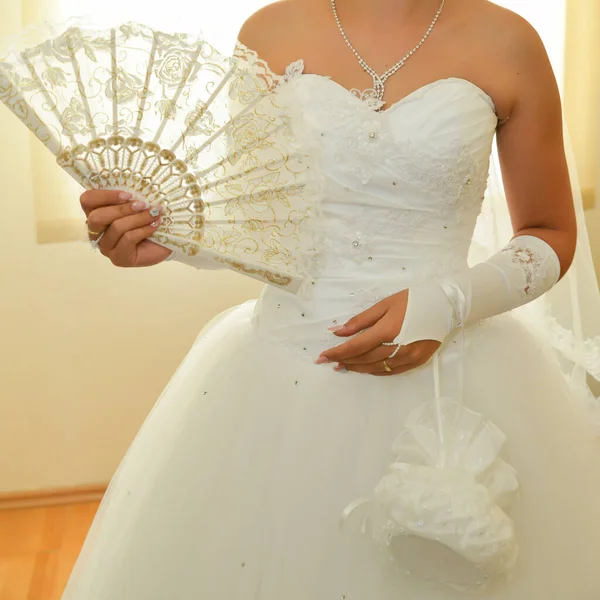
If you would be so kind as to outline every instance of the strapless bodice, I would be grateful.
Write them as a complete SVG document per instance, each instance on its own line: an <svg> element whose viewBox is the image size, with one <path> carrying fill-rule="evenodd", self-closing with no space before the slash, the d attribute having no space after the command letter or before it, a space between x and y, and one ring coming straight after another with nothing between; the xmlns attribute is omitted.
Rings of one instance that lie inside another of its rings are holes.
<svg viewBox="0 0 600 600"><path fill-rule="evenodd" d="M294 102L301 108L297 126L299 137L318 149L324 185L317 217L314 222L317 251L309 284L298 296L270 287L265 290L257 306L256 321L263 333L296 340L295 344L314 353L315 347L327 345L322 332L385 297L420 281L454 271L466 265L470 245L487 184L492 144L498 121L492 99L473 83L459 78L444 79L424 86L384 111L375 111L369 98L351 92L326 77L304 74L293 83Z"/></svg>

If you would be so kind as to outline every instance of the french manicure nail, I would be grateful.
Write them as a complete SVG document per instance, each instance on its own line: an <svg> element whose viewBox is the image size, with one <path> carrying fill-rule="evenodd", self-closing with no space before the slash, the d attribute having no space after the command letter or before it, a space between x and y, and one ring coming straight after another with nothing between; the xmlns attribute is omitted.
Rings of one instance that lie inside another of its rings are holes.
<svg viewBox="0 0 600 600"><path fill-rule="evenodd" d="M123 201L128 201L132 199L133 197L133 195L131 193L127 192L121 192L119 195L119 199Z"/></svg>
<svg viewBox="0 0 600 600"><path fill-rule="evenodd" d="M328 363L331 361L326 357L322 356L318 358L315 364L323 364Z"/></svg>
<svg viewBox="0 0 600 600"><path fill-rule="evenodd" d="M160 224L162 220L160 218L153 222L152 222L151 226L154 228L158 227Z"/></svg>
<svg viewBox="0 0 600 600"><path fill-rule="evenodd" d="M146 202L142 201L136 201L131 204L133 210L137 212L141 212L147 208L147 206Z"/></svg>
<svg viewBox="0 0 600 600"><path fill-rule="evenodd" d="M339 326L335 326L328 328L329 331L336 332L344 328L343 324L342 326L338 325Z"/></svg>
<svg viewBox="0 0 600 600"><path fill-rule="evenodd" d="M343 373L347 372L347 369L343 366L339 364L334 368L335 371Z"/></svg>

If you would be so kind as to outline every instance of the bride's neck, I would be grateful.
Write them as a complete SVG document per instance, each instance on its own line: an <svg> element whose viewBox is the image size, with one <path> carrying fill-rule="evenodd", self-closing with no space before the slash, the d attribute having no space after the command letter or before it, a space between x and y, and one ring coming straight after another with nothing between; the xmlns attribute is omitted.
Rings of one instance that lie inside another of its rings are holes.
<svg viewBox="0 0 600 600"><path fill-rule="evenodd" d="M422 13L435 12L439 5L441 0L334 0L339 12L343 11L350 14L355 18L379 18L383 17L396 19Z"/></svg>

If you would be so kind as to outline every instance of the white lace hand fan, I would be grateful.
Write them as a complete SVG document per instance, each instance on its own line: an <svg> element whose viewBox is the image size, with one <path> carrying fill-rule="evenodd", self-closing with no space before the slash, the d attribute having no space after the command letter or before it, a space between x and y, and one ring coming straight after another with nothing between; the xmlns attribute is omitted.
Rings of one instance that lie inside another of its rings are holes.
<svg viewBox="0 0 600 600"><path fill-rule="evenodd" d="M162 223L151 239L173 250L176 258L196 257L213 268L227 267L296 292L305 279L305 262L311 250L305 230L317 189L307 156L295 146L289 115L279 92L302 71L302 62L290 66L284 77L275 76L255 54L240 45L232 58L221 55L213 46L197 36L164 33L136 23L128 23L105 31L72 26L59 36L25 49L13 49L0 62L0 98L56 156L58 164L87 189L100 188L128 191L154 205L160 203L164 206Z"/></svg>

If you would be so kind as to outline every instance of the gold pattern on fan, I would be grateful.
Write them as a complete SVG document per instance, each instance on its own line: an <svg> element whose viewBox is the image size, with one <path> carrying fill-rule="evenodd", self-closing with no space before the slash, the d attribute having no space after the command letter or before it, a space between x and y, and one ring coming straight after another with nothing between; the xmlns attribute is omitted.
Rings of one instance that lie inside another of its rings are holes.
<svg viewBox="0 0 600 600"><path fill-rule="evenodd" d="M223 258L222 264L270 282L280 281L269 272L292 274L289 288L299 289L308 269L304 255L307 245L307 224L320 197L316 169L308 170L312 161L294 140L289 114L276 92L278 86L301 75L302 62L293 63L283 76L275 75L255 54L239 44L232 56L224 56L203 38L190 34L160 32L138 23L126 23L104 31L88 27L70 27L63 33L26 48L14 46L0 62L0 99L57 158L58 164L87 189L118 189L133 192L134 197L164 207L161 223L151 240L192 257L200 253Z"/></svg>
<svg viewBox="0 0 600 600"><path fill-rule="evenodd" d="M288 276L279 274L265 269L251 267L241 262L221 257L216 257L215 260L220 263L227 264L233 269L242 272L247 275L258 276L258 278L273 284L284 287L289 285L292 281L292 278Z"/></svg>

